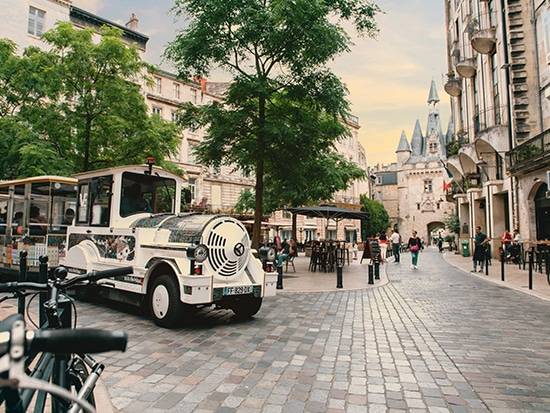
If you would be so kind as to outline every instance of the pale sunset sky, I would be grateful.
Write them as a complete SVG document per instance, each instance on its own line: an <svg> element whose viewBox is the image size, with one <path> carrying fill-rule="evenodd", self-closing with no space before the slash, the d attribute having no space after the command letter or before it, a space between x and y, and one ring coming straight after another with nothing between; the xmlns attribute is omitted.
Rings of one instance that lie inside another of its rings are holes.
<svg viewBox="0 0 550 413"><path fill-rule="evenodd" d="M444 0L376 0L384 12L377 17L380 32L376 39L355 38L351 53L338 57L332 67L346 84L349 90L353 113L359 117L361 125L360 140L366 149L369 165L394 161L396 147L402 130L411 138L414 122L418 117L425 131L428 111L426 100L432 78L436 81L441 100L440 109L444 131L446 131L449 114L449 99L442 89L442 76L446 71L444 15ZM163 62L161 56L166 44L174 38L176 31L182 28L184 23L168 13L173 4L173 0L73 0L73 4L124 25L133 11L139 18L139 31L149 36L147 55L148 61L169 68L168 62Z"/></svg>

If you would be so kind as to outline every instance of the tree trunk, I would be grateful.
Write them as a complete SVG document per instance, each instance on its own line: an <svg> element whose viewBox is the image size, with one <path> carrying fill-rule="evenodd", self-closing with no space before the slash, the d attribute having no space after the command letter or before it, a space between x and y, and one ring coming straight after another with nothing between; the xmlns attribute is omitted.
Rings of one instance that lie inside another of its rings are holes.
<svg viewBox="0 0 550 413"><path fill-rule="evenodd" d="M297 233L297 214L292 213L292 238L297 242L298 242ZM299 241L302 242L302 240Z"/></svg>
<svg viewBox="0 0 550 413"><path fill-rule="evenodd" d="M91 132L91 119L87 118L86 120L84 134L84 151L83 171L87 171L89 170L90 160L90 154Z"/></svg>
<svg viewBox="0 0 550 413"><path fill-rule="evenodd" d="M263 215L263 197L264 187L263 183L264 173L264 149L265 145L264 138L265 114L265 97L261 96L260 95L258 105L258 157L256 164L255 203L255 208L252 241L252 248L259 248L261 233L261 223Z"/></svg>

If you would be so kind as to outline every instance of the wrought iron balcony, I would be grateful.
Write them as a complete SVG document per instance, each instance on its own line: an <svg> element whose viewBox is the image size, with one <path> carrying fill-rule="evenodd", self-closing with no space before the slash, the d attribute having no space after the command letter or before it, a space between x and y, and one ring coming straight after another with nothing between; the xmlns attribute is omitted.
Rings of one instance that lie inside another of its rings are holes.
<svg viewBox="0 0 550 413"><path fill-rule="evenodd" d="M517 146L508 153L509 169L512 174L524 173L536 170L543 167L550 165L550 129L547 129L546 131L533 138L526 141Z"/></svg>
<svg viewBox="0 0 550 413"><path fill-rule="evenodd" d="M462 83L461 79L456 77L454 73L450 72L452 73L447 74L446 77L446 81L444 85L444 89L446 93L453 97L457 97L461 95L462 91Z"/></svg>

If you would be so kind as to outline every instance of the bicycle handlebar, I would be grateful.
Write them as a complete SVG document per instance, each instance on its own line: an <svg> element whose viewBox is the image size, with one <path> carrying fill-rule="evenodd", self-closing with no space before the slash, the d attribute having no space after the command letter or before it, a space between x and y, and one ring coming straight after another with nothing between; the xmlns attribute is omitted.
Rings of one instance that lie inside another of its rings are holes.
<svg viewBox="0 0 550 413"><path fill-rule="evenodd" d="M25 282L10 282L6 283L0 283L0 293L9 293L18 292L22 290L26 290L47 291L49 288L48 284L41 283Z"/></svg>
<svg viewBox="0 0 550 413"><path fill-rule="evenodd" d="M63 287L68 287L77 283L84 281L96 282L102 279L109 278L131 274L133 273L133 267L128 266L126 267L116 268L100 271L93 271L89 273L71 279L64 282Z"/></svg>
<svg viewBox="0 0 550 413"><path fill-rule="evenodd" d="M56 288L65 289L84 281L96 282L102 279L131 274L133 273L133 267L129 266L127 267L123 267L100 271L95 271L66 280L57 283ZM19 292L23 290L47 291L51 288L49 284L45 283L21 282L9 282L7 283L0 283L0 293L8 293Z"/></svg>
<svg viewBox="0 0 550 413"><path fill-rule="evenodd" d="M84 329L67 329L45 330L37 330L34 335L29 347L29 352L42 352L68 354L75 353L98 353L110 351L125 351L127 343L128 337L125 332L116 330L112 331L82 328Z"/></svg>

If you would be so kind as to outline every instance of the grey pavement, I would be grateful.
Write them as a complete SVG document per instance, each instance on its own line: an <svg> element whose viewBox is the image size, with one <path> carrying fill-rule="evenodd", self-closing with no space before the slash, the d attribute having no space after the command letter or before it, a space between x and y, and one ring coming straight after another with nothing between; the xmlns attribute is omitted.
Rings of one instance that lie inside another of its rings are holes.
<svg viewBox="0 0 550 413"><path fill-rule="evenodd" d="M116 407L125 412L420 412L550 412L550 303L484 281L464 273L447 264L436 251L421 253L419 271L408 269L408 255L403 255L401 264L387 263L390 283L375 289L319 293L284 293L266 301L256 319L238 323L228 311L205 311L200 313L196 323L176 330L162 330L134 311L123 311L88 303L79 303L79 326L126 329L131 337L127 353L110 353L103 358L107 366L105 380Z"/></svg>

